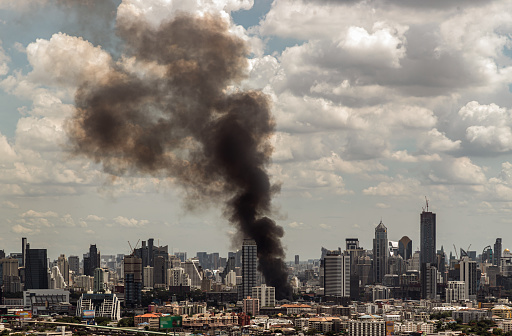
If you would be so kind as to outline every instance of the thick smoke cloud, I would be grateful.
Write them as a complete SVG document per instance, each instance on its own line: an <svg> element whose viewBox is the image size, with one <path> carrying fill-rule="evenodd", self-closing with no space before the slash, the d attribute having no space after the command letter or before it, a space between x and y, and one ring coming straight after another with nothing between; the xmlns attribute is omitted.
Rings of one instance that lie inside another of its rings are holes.
<svg viewBox="0 0 512 336"><path fill-rule="evenodd" d="M206 200L223 200L226 205L226 215L239 232L239 237L253 238L258 245L259 265L268 285L276 286L276 296L283 298L290 295L283 249L280 240L284 233L282 228L267 216L271 211L271 197L280 187L271 184L266 170L272 150L269 140L275 126L271 115L268 97L259 91L240 92L229 88L246 76L248 49L244 41L229 32L229 24L222 19L211 15L196 17L183 14L155 29L142 22L118 22L118 34L126 43L126 52L147 70L135 72L113 67L105 83L84 83L78 90L75 98L76 112L66 125L74 153L86 156L103 165L105 171L115 175L144 173L175 178L187 191L189 205Z"/></svg>

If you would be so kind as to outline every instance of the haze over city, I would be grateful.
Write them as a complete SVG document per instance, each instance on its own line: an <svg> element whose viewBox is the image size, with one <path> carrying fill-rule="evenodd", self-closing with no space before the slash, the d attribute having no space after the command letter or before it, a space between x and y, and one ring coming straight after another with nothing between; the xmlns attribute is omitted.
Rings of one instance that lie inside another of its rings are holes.
<svg viewBox="0 0 512 336"><path fill-rule="evenodd" d="M240 249L231 242L237 231L225 216L226 204L208 199L191 209L185 199L192 194L178 175L146 170L111 171L103 160L73 151L68 126L77 109L77 90L85 85L102 86L113 72L148 78L162 71L157 64L137 58L119 27L134 21L153 30L184 13L195 17L220 16L231 34L245 40L250 52L242 71L247 77L222 83L222 95L258 89L268 96L275 131L268 141L274 147L266 167L272 185L279 185L281 190L273 195L271 216L284 230L282 241L289 261L297 254L304 260L320 257L320 247L337 248L349 237L358 237L362 247L371 249L375 226L382 220L392 242L409 235L416 251L419 239L419 215L428 196L431 210L437 213L437 247L450 251L454 245L480 252L498 237L503 237L503 248L509 247L512 168L510 153L512 149L512 40L512 1L296 1L288 0L236 1L150 0L146 1L0 0L0 184L0 200L2 216L0 246L7 251L18 251L21 237L27 237L33 247L48 249L49 257L55 259L61 253L80 255L95 243L103 254L130 253L128 242L153 237L174 252L226 252Z"/></svg>

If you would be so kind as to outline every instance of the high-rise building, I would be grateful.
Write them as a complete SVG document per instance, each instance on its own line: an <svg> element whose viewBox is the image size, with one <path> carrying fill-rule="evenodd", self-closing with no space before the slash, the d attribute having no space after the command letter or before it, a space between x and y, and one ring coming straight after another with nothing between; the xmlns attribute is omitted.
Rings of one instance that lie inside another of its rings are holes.
<svg viewBox="0 0 512 336"><path fill-rule="evenodd" d="M324 292L325 296L346 297L350 297L350 255L343 255L338 249L327 253L324 258Z"/></svg>
<svg viewBox="0 0 512 336"><path fill-rule="evenodd" d="M154 287L162 287L157 285L164 285L164 287L166 283L167 267L168 263L163 256L155 256L154 259L154 284L151 285Z"/></svg>
<svg viewBox="0 0 512 336"><path fill-rule="evenodd" d="M25 267L26 259L26 253L27 243L27 239L28 238L24 237L22 239L22 260L21 267Z"/></svg>
<svg viewBox="0 0 512 336"><path fill-rule="evenodd" d="M257 269L257 246L255 241L251 239L244 239L242 247L242 291L242 295L241 299L246 298L252 294L252 288L258 286L257 279L258 274Z"/></svg>
<svg viewBox="0 0 512 336"><path fill-rule="evenodd" d="M438 275L437 277L438 272L436 266L429 263L425 263L421 265L421 290L422 298L431 300L436 299L437 295L437 281Z"/></svg>
<svg viewBox="0 0 512 336"><path fill-rule="evenodd" d="M79 275L80 273L80 264L79 257L77 256L69 256L68 258L69 270L74 272L75 275Z"/></svg>
<svg viewBox="0 0 512 336"><path fill-rule="evenodd" d="M154 278L154 268L150 266L147 266L143 268L143 284L144 288L153 288Z"/></svg>
<svg viewBox="0 0 512 336"><path fill-rule="evenodd" d="M385 274L387 274L387 270L389 253L388 246L387 229L381 220L379 224L375 229L375 237L373 241L373 273L374 275L373 279L375 283L382 283Z"/></svg>
<svg viewBox="0 0 512 336"><path fill-rule="evenodd" d="M299 265L300 263L300 256L299 255L295 255L295 265Z"/></svg>
<svg viewBox="0 0 512 336"><path fill-rule="evenodd" d="M460 281L464 281L465 285L465 297L471 300L476 298L477 290L477 265L476 261L471 260L468 256L464 256L460 262Z"/></svg>
<svg viewBox="0 0 512 336"><path fill-rule="evenodd" d="M408 260L413 257L412 256L413 251L412 248L412 241L408 236L404 236L399 240L399 244L398 251L399 255L402 256L403 260Z"/></svg>
<svg viewBox="0 0 512 336"><path fill-rule="evenodd" d="M203 279L203 274L202 269L199 264L199 261L195 258L191 258L193 259L189 259L183 263L182 264L183 269L184 267L185 272L189 277L191 281L191 286L198 288L201 288L201 284Z"/></svg>
<svg viewBox="0 0 512 336"><path fill-rule="evenodd" d="M103 292L107 290L108 280L108 276L109 274L107 269L97 268L96 268L94 272L93 287L93 291L96 293Z"/></svg>
<svg viewBox="0 0 512 336"><path fill-rule="evenodd" d="M48 278L48 274L47 249L31 249L29 244L27 243L26 249L25 268L25 290L32 289L49 289Z"/></svg>
<svg viewBox="0 0 512 336"><path fill-rule="evenodd" d="M64 254L61 254L58 258L57 263L60 273L62 276L64 280L65 284L64 286L68 286L70 285L69 270L69 264Z"/></svg>
<svg viewBox="0 0 512 336"><path fill-rule="evenodd" d="M125 256L123 263L124 269L125 298L126 305L132 307L141 304L142 294L141 296L143 284L142 277L142 259L132 255Z"/></svg>
<svg viewBox="0 0 512 336"><path fill-rule="evenodd" d="M96 245L90 245L89 253L85 256L84 257L84 275L93 276L94 276L94 273L95 269L101 267L100 258L100 253L97 249Z"/></svg>
<svg viewBox="0 0 512 336"><path fill-rule="evenodd" d="M502 238L496 238L496 241L494 245L494 256L493 265L499 266L501 265L502 249Z"/></svg>
<svg viewBox="0 0 512 336"><path fill-rule="evenodd" d="M350 298L355 301L359 300L359 294L360 277L358 264L360 259L364 256L365 252L363 248L359 246L359 242L358 238L346 238L346 249L343 254L350 256Z"/></svg>
<svg viewBox="0 0 512 336"><path fill-rule="evenodd" d="M426 263L430 263L431 265L435 265L437 261L436 252L436 214L428 211L428 201L427 203L426 209L423 210L420 216L420 264Z"/></svg>

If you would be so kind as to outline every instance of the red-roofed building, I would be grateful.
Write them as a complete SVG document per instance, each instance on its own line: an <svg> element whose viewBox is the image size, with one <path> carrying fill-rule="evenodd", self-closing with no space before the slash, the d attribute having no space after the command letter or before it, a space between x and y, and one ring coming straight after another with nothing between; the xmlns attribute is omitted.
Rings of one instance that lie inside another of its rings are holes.
<svg viewBox="0 0 512 336"><path fill-rule="evenodd" d="M147 323L149 328L154 329L159 329L159 320L162 315L163 317L163 314L159 313L145 313L147 314L139 315L134 317L134 326L138 326L142 324Z"/></svg>

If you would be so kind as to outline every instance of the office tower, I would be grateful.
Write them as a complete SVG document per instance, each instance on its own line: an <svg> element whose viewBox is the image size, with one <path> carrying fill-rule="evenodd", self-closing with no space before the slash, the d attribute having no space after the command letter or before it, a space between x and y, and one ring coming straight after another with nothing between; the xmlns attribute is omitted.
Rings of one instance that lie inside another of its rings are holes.
<svg viewBox="0 0 512 336"><path fill-rule="evenodd" d="M100 261L100 253L97 249L96 245L90 245L89 253L86 255L84 255L84 275L93 276L94 276L94 271L95 269L100 267L101 266Z"/></svg>
<svg viewBox="0 0 512 336"><path fill-rule="evenodd" d="M420 264L426 263L430 263L431 265L435 265L437 260L436 255L436 214L428 211L428 202L427 200L426 212L424 208L420 216Z"/></svg>
<svg viewBox="0 0 512 336"><path fill-rule="evenodd" d="M295 255L295 265L299 265L300 263L300 259L299 255Z"/></svg>
<svg viewBox="0 0 512 336"><path fill-rule="evenodd" d="M25 290L32 289L49 289L48 278L47 249L31 249L29 244L27 243L26 247L25 268Z"/></svg>
<svg viewBox="0 0 512 336"><path fill-rule="evenodd" d="M93 291L96 293L103 292L107 289L109 273L108 270L101 268L96 268L94 272L93 285Z"/></svg>
<svg viewBox="0 0 512 336"><path fill-rule="evenodd" d="M399 245L398 252L401 257L402 255L403 260L407 260L411 258L412 258L412 252L413 254L412 247L412 240L407 236L403 236L399 241Z"/></svg>
<svg viewBox="0 0 512 336"><path fill-rule="evenodd" d="M147 266L143 268L143 284L144 288L153 288L154 278L154 268L150 266Z"/></svg>
<svg viewBox="0 0 512 336"><path fill-rule="evenodd" d="M64 279L65 285L65 286L69 286L70 284L69 279L70 281L69 274L69 264L64 254L61 254L58 258L57 263L58 269L59 267L60 272Z"/></svg>
<svg viewBox="0 0 512 336"><path fill-rule="evenodd" d="M493 265L500 266L501 266L502 248L502 238L496 238L496 241L494 245L494 256Z"/></svg>
<svg viewBox="0 0 512 336"><path fill-rule="evenodd" d="M257 280L257 246L255 241L251 239L244 239L242 249L242 295L242 299L246 298L252 294L252 288L258 285Z"/></svg>
<svg viewBox="0 0 512 336"><path fill-rule="evenodd" d="M4 259L5 257L5 251L4 250L0 250L0 259Z"/></svg>
<svg viewBox="0 0 512 336"><path fill-rule="evenodd" d="M75 275L79 275L80 273L80 266L79 257L77 256L69 256L68 259L69 270L74 272Z"/></svg>
<svg viewBox="0 0 512 336"><path fill-rule="evenodd" d="M153 238L149 238L148 241L148 265L152 267L154 266L153 260L154 248L154 240Z"/></svg>
<svg viewBox="0 0 512 336"><path fill-rule="evenodd" d="M421 265L421 295L423 299L429 299L431 300L436 299L437 293L437 276L438 272L436 266L429 263L425 263Z"/></svg>
<svg viewBox="0 0 512 336"><path fill-rule="evenodd" d="M27 239L28 238L24 237L22 239L22 260L21 267L25 267L26 259L26 253L27 243Z"/></svg>
<svg viewBox="0 0 512 336"><path fill-rule="evenodd" d="M358 238L346 238L346 250L355 250L359 249L359 243Z"/></svg>
<svg viewBox="0 0 512 336"><path fill-rule="evenodd" d="M324 258L324 292L325 296L346 297L350 296L350 255L342 255L338 249L334 251L329 251Z"/></svg>
<svg viewBox="0 0 512 336"><path fill-rule="evenodd" d="M276 303L275 298L275 287L267 286L264 284L260 285L262 286L257 286L252 288L252 297L259 300L260 306L261 307L274 307Z"/></svg>
<svg viewBox="0 0 512 336"><path fill-rule="evenodd" d="M477 265L476 261L470 260L469 256L464 256L460 262L460 281L464 281L465 285L465 297L471 300L476 298L477 290Z"/></svg>
<svg viewBox="0 0 512 336"><path fill-rule="evenodd" d="M127 306L132 307L140 304L142 298L141 296L143 283L142 278L142 259L132 255L126 256L123 261L124 271L125 297L125 301Z"/></svg>
<svg viewBox="0 0 512 336"><path fill-rule="evenodd" d="M154 258L154 283L151 285L154 287L160 287L156 285L164 285L164 287L166 283L167 267L168 263L163 256L157 256L155 257Z"/></svg>
<svg viewBox="0 0 512 336"><path fill-rule="evenodd" d="M375 237L373 241L373 271L374 277L373 279L375 283L382 283L385 274L387 274L388 257L389 255L387 233L387 229L381 220L379 224L375 229Z"/></svg>

